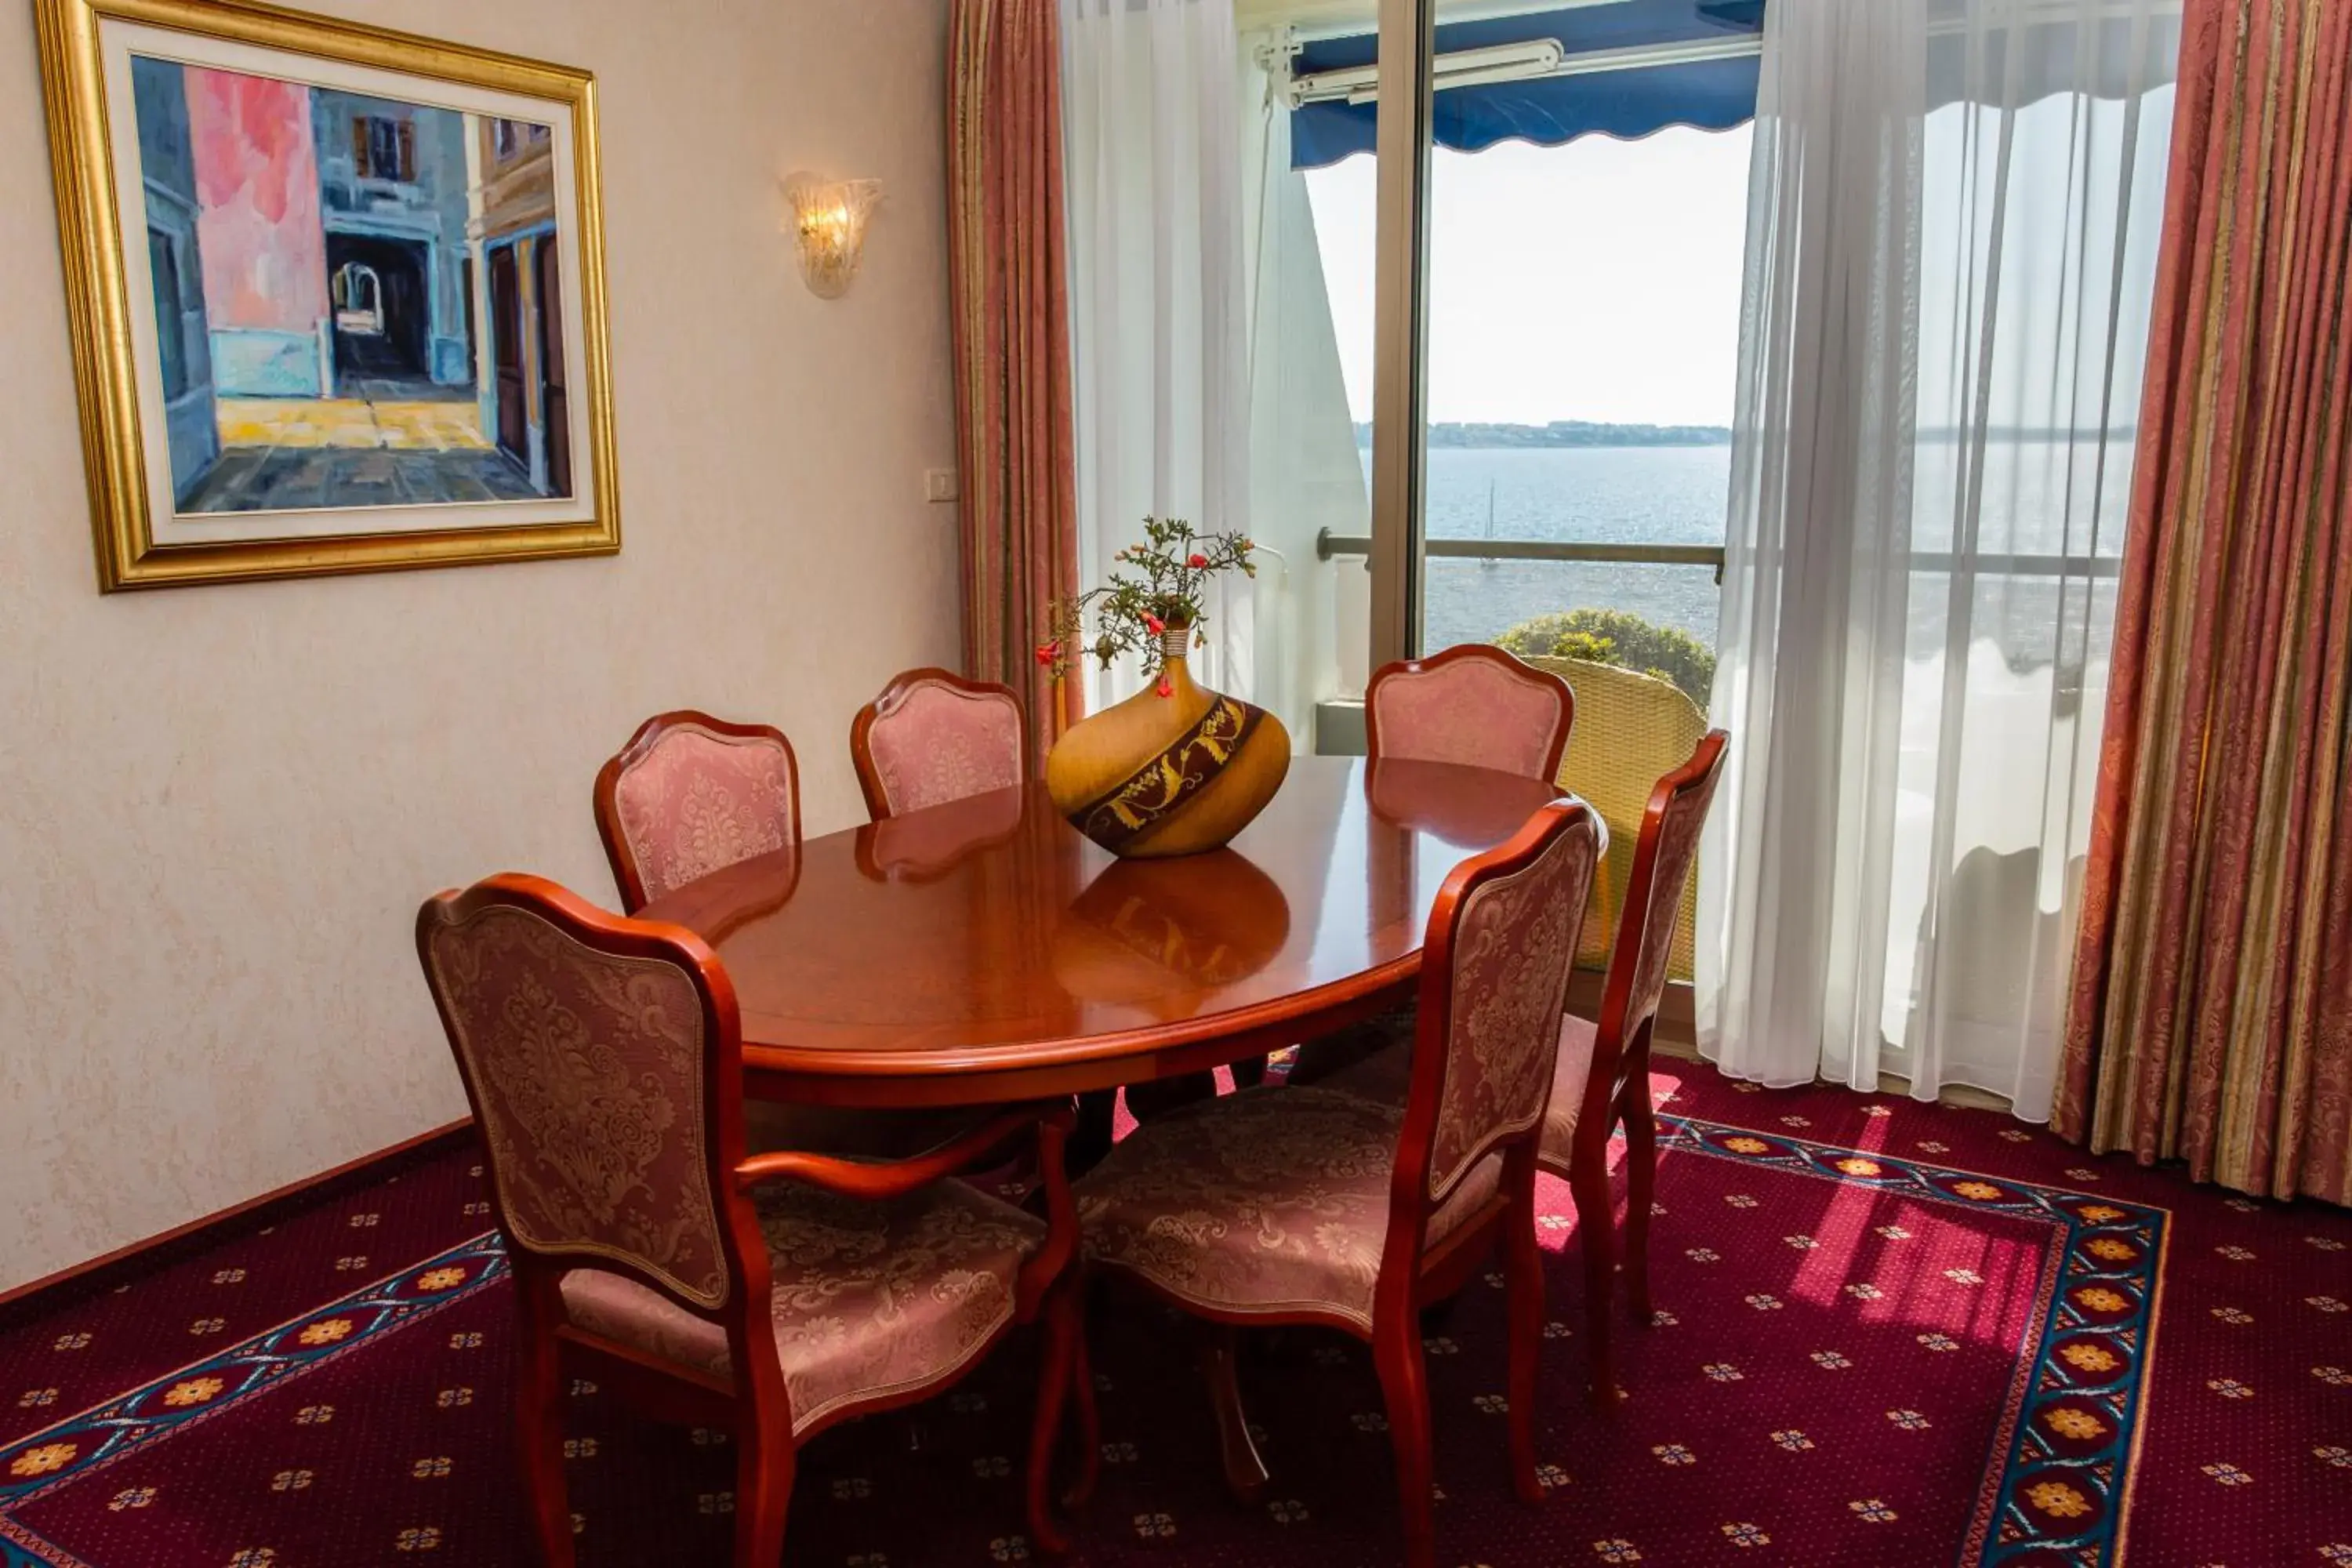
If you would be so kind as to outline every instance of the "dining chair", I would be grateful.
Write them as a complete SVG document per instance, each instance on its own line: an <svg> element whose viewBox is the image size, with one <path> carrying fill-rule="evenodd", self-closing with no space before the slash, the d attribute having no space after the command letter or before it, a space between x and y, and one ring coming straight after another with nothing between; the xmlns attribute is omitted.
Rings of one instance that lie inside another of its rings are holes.
<svg viewBox="0 0 2352 1568"><path fill-rule="evenodd" d="M1575 720L1575 696L1567 682L1550 671L1535 668L1502 648L1487 644L1464 644L1422 658L1392 662L1374 672L1365 690L1366 750L1372 760L1386 757L1478 766L1554 781Z"/></svg>
<svg viewBox="0 0 2352 1568"><path fill-rule="evenodd" d="M1065 1105L1015 1107L968 1136L901 1163L873 1163L786 1150L745 1154L740 1021L733 987L713 950L683 927L607 915L551 882L510 873L427 900L417 918L417 949L486 1148L493 1208L516 1283L522 1328L514 1410L535 1536L548 1568L574 1563L561 1412L565 1377L582 1373L657 1417L733 1428L737 1465L733 1562L737 1568L776 1568L799 1448L818 1432L854 1416L911 1403L957 1381L1015 1324L1044 1318L1048 1336L1033 1426L1026 1497L1034 1538L1052 1548L1063 1540L1047 1499L1052 1454L1078 1355L1075 1216L1061 1157L1070 1117ZM1043 1220L950 1178L1011 1137L1034 1130L1045 1198Z"/></svg>
<svg viewBox="0 0 2352 1568"><path fill-rule="evenodd" d="M1459 865L1441 887L1428 921L1419 985L1418 1039L1410 1091L1400 1106L1326 1089L1261 1088L1193 1104L1139 1128L1075 1187L1088 1267L1230 1331L1239 1327L1307 1324L1333 1327L1370 1342L1386 1403L1410 1568L1433 1563L1431 1424L1419 1313L1423 1304L1454 1295L1502 1242L1507 1284L1509 1448L1514 1487L1526 1501L1540 1501L1532 1416L1544 1309L1534 1209L1537 1146L1557 1054L1558 1025L1599 849L1597 821L1580 801L1545 805L1508 843ZM1229 1350L1210 1362L1230 1480L1244 1497L1263 1474L1241 1416ZM1082 1497L1092 1476L1088 1458L1076 1492Z"/></svg>
<svg viewBox="0 0 2352 1568"><path fill-rule="evenodd" d="M1483 767L1554 782L1574 723L1576 697L1566 680L1491 644L1462 644L1425 658L1388 663L1373 673L1365 691L1367 759L1437 763ZM1301 1043L1286 1081L1305 1086L1355 1066L1415 1026L1411 999L1352 1028Z"/></svg>
<svg viewBox="0 0 2352 1568"><path fill-rule="evenodd" d="M1609 1137L1620 1122L1626 1128L1628 1197L1624 1243L1626 1283L1637 1321L1652 1319L1646 1256L1655 1176L1655 1120L1648 1077L1654 1024L1664 986L1684 895L1728 745L1725 731L1705 734L1689 759L1656 782L1643 811L1597 1023L1571 1016L1561 1022L1554 1076L1538 1145L1538 1164L1570 1184L1585 1269L1588 1364L1593 1397L1604 1409L1615 1404L1616 1387L1612 1337L1615 1223L1607 1163ZM1412 1043L1402 1039L1318 1081L1324 1089L1391 1104L1402 1102L1410 1084Z"/></svg>
<svg viewBox="0 0 2352 1568"><path fill-rule="evenodd" d="M800 836L797 767L792 746L781 731L770 726L736 724L683 709L648 718L599 772L593 784L594 816L626 912L632 913L688 882L755 856L797 846Z"/></svg>
<svg viewBox="0 0 2352 1568"><path fill-rule="evenodd" d="M899 675L854 718L851 734L853 758L870 816L877 822L1026 781L1027 726L1018 699L1010 687L972 681L938 668L921 668ZM1090 1091L1080 1097L1080 1124L1072 1159L1083 1169L1109 1149L1119 1089ZM1211 1075L1197 1074L1164 1086L1132 1086L1127 1092L1130 1112L1146 1117L1160 1114L1162 1107L1215 1092Z"/></svg>
<svg viewBox="0 0 2352 1568"><path fill-rule="evenodd" d="M900 674L855 716L851 731L852 756L870 817L878 820L1026 782L1029 750L1027 728L1019 699L1008 686L969 680L941 668L925 668Z"/></svg>
<svg viewBox="0 0 2352 1568"><path fill-rule="evenodd" d="M785 735L771 726L730 723L694 710L674 710L649 718L600 770L593 789L594 815L625 912L632 914L679 887L758 855L798 849L800 839L796 758ZM746 1134L751 1149L814 1148L831 1154L902 1157L929 1149L971 1126L976 1118L961 1110L871 1110L802 1105L761 1100L746 1107Z"/></svg>
<svg viewBox="0 0 2352 1568"><path fill-rule="evenodd" d="M931 807L1022 784L1028 779L1029 736L1020 699L1010 686L971 680L941 668L927 667L900 673L853 717L850 739L853 762L871 821L878 825ZM1074 1163L1091 1163L1111 1115L1108 1105L1117 1090L1090 1093L1072 1152Z"/></svg>

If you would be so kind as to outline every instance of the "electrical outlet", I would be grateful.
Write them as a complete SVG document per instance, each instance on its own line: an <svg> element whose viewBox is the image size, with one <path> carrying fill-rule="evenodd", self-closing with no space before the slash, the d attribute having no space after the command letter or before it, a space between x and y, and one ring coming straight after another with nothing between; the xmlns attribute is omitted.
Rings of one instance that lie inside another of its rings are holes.
<svg viewBox="0 0 2352 1568"><path fill-rule="evenodd" d="M932 468L926 471L924 477L924 491L927 501L933 503L953 502L959 499L956 470L950 468Z"/></svg>

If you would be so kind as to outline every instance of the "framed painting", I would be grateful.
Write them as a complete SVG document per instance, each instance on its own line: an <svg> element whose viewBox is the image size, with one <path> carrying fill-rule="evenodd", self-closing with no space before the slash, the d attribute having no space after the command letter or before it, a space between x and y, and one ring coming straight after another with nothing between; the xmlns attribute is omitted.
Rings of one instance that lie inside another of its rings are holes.
<svg viewBox="0 0 2352 1568"><path fill-rule="evenodd" d="M112 589L614 552L620 539L605 313L593 80L587 72L236 0L36 0L100 588Z"/></svg>

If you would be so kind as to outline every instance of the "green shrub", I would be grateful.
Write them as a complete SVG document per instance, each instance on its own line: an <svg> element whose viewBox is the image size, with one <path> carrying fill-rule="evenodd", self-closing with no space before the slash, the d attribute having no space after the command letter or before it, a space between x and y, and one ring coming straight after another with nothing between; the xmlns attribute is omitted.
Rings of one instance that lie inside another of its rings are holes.
<svg viewBox="0 0 2352 1568"><path fill-rule="evenodd" d="M1628 612L1586 608L1536 616L1514 626L1495 639L1496 645L1518 656L1570 658L1643 671L1675 685L1704 710L1708 707L1717 658L1706 646L1682 631L1655 625Z"/></svg>

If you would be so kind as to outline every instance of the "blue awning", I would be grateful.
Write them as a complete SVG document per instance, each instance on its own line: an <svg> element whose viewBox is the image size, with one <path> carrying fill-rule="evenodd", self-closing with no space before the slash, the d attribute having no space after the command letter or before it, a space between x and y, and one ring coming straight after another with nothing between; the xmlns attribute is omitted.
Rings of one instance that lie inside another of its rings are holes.
<svg viewBox="0 0 2352 1568"><path fill-rule="evenodd" d="M1442 88L1433 97L1433 132L1438 145L1472 153L1513 138L1549 147L1594 132L1632 140L1675 124L1722 131L1753 119L1759 79L1758 58L1737 58ZM1614 0L1611 3L1441 26L1435 30L1438 54L1556 38L1570 57L1599 51L1759 37L1765 0ZM1291 112L1292 167L1314 169L1375 148L1378 105L1338 100L1303 104ZM1307 42L1292 65L1295 77L1374 64L1379 57L1377 36L1367 34Z"/></svg>

